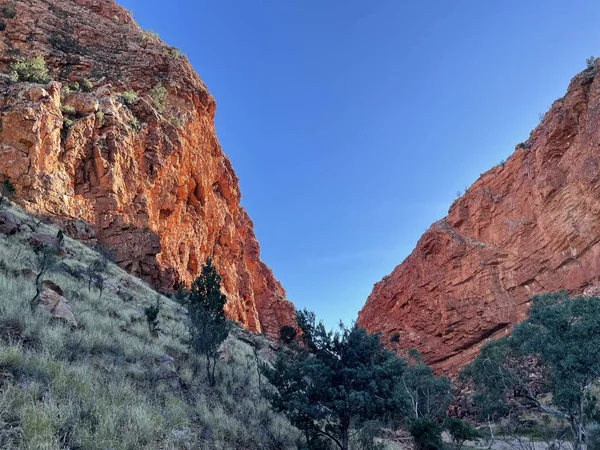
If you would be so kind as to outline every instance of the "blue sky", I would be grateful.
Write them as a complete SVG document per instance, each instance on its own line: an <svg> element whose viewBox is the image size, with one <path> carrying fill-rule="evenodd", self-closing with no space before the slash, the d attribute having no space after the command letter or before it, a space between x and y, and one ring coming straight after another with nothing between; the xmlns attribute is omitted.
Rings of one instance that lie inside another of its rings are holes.
<svg viewBox="0 0 600 450"><path fill-rule="evenodd" d="M313 309L329 326L354 320L375 282L387 274L408 255L423 232L434 222L446 215L449 204L482 173L509 156L555 99L563 95L571 77L584 68L587 56L600 53L596 18L600 17L600 2L443 0L431 1L375 0L170 0L120 0L144 29L154 29L164 41L183 50L217 101L216 125L218 136L240 179L242 203L254 221L264 260L272 269L297 307Z"/></svg>

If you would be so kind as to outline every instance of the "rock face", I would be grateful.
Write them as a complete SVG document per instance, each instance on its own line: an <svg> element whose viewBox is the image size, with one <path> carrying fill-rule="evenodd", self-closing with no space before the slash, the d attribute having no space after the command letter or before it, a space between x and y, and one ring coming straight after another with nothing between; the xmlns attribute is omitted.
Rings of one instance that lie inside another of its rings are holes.
<svg viewBox="0 0 600 450"><path fill-rule="evenodd" d="M508 333L512 325L525 318L531 295L564 289L577 295L600 281L600 79L597 64L574 77L565 96L555 102L527 141L517 146L513 155L506 162L487 171L451 206L447 217L434 224L419 240L415 249L392 273L376 284L358 317L358 324L371 332L381 332L385 343L399 351L412 347L421 351L426 361L440 373L454 374L464 365L475 357L481 344Z"/></svg>
<svg viewBox="0 0 600 450"><path fill-rule="evenodd" d="M38 84L10 81L8 74L0 77L0 179L7 177L16 189L15 199L29 211L62 223L69 234L91 244L98 243L112 251L119 265L159 287L169 288L178 282L191 283L208 255L212 257L223 279L229 317L250 329L277 336L281 326L293 323L293 305L285 299L285 292L268 267L261 261L251 219L240 205L240 194L236 175L218 143L214 128L215 102L184 56L135 24L127 12L111 0L30 0L10 2L17 15L3 18L0 24L0 71L9 74L11 63L41 55L45 60L53 82ZM120 95L131 90L136 96Z"/></svg>

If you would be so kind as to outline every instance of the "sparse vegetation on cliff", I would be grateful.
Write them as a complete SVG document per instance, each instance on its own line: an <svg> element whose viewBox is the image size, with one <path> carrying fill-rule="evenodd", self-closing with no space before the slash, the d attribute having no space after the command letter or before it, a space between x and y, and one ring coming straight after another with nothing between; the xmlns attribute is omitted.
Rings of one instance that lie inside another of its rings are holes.
<svg viewBox="0 0 600 450"><path fill-rule="evenodd" d="M47 83L49 80L49 71L46 65L46 63L43 57L38 55L38 56L15 62L9 65L9 70L15 77L17 81L37 83Z"/></svg>

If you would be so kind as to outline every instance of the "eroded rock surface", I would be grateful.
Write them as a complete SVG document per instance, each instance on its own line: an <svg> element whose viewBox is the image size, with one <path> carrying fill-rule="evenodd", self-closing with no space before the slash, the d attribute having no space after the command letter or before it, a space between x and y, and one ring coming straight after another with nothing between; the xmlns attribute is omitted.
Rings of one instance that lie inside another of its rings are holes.
<svg viewBox="0 0 600 450"><path fill-rule="evenodd" d="M512 325L524 318L532 295L564 289L573 294L580 294L587 288L598 284L600 276L600 81L597 65L574 77L565 96L555 102L527 141L518 145L514 153L506 162L487 171L450 207L448 216L435 224L421 237L411 255L388 276L376 284L359 315L357 323L371 332L382 332L385 343L399 351L412 347L419 349L438 372L455 373L475 356L482 343L508 333Z"/></svg>
<svg viewBox="0 0 600 450"><path fill-rule="evenodd" d="M125 10L111 0L14 0L15 18L3 18L4 30L0 32L0 72L9 73L9 63L41 54L47 63L53 83L12 83L7 75L0 78L0 177L7 177L16 188L15 199L29 211L62 223L68 233L91 244L98 243L112 250L119 265L159 287L169 288L178 282L191 283L208 255L212 257L223 278L229 316L251 330L277 335L281 326L293 322L293 305L285 299L285 291L261 259L251 220L241 206L237 178L218 142L214 128L215 101L183 55L140 29ZM135 92L139 99L123 96L128 91ZM79 82L79 91L72 83Z"/></svg>

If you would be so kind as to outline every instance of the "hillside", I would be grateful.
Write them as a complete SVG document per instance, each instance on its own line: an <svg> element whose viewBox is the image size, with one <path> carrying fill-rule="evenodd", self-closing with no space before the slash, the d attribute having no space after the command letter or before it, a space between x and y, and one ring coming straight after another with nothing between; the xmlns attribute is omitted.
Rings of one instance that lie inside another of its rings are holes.
<svg viewBox="0 0 600 450"><path fill-rule="evenodd" d="M223 346L217 372L218 387L210 388L205 378L205 370L194 370L202 362L188 351L186 343L185 309L111 263L100 274L104 280L101 291L96 281L88 291L87 267L104 256L66 236L55 265L42 278L44 288L39 308L32 312L28 304L35 294L35 276L38 272L37 258L32 246L40 242L55 245L57 229L26 214L18 208L0 209L0 448L5 449L184 449L188 448L233 449L294 449L297 432L282 416L273 413L259 391L256 361L270 356L274 344L266 338L235 328ZM161 306L159 318L161 331L154 336L149 330L144 310L159 299Z"/></svg>
<svg viewBox="0 0 600 450"><path fill-rule="evenodd" d="M229 317L249 329L277 336L281 326L293 323L293 307L270 269L261 261L259 248L249 216L240 205L241 195L233 168L218 142L214 127L215 101L180 50L164 44L154 32L140 30L127 11L111 0L22 0L0 3L3 14L0 24L0 122L0 179L7 179L16 187L15 200L29 212L61 224L69 235L91 245L98 243L114 252L117 264L158 288L171 289L178 283L190 284L207 256L212 257L223 276ZM49 71L33 77L29 71L36 60Z"/></svg>
<svg viewBox="0 0 600 450"><path fill-rule="evenodd" d="M422 352L426 361L441 373L454 373L475 357L481 345L489 340L508 334L514 324L525 318L531 295L562 290L578 295L597 285L600 280L600 97L599 59L573 78L564 97L556 101L526 141L518 145L510 158L483 174L450 208L447 217L433 224L419 240L413 252L387 276L377 283L358 316L358 324L371 332L381 332L386 342L400 352L413 347Z"/></svg>

